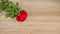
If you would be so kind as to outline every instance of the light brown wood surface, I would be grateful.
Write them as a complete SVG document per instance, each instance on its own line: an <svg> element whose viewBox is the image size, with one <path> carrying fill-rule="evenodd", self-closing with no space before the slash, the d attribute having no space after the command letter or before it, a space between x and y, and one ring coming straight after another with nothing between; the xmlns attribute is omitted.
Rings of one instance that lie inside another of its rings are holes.
<svg viewBox="0 0 60 34"><path fill-rule="evenodd" d="M18 1L20 5L20 7L28 12L28 16L25 22L21 23L22 22L18 22L14 19L6 18L3 16L5 16L5 12L0 13L0 34L60 34L60 0L11 0L15 2Z"/></svg>

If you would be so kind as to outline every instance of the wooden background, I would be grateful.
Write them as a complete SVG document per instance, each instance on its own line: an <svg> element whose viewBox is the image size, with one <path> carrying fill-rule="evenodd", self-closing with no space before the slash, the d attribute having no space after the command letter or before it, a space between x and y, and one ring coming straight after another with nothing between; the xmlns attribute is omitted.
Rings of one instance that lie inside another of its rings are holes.
<svg viewBox="0 0 60 34"><path fill-rule="evenodd" d="M0 34L60 34L60 0L11 0L14 2L18 1L20 5L21 8L24 9L28 12L28 16L25 22L21 23L22 22L18 22L14 19L6 18L3 16L5 16L5 12L0 13Z"/></svg>

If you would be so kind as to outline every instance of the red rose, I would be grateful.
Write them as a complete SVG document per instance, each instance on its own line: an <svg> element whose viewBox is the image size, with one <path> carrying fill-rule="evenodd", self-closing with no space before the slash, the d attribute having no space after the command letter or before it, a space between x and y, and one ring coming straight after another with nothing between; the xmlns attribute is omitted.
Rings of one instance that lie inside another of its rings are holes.
<svg viewBox="0 0 60 34"><path fill-rule="evenodd" d="M17 21L23 22L27 17L27 12L24 10L22 10L18 16L16 18Z"/></svg>

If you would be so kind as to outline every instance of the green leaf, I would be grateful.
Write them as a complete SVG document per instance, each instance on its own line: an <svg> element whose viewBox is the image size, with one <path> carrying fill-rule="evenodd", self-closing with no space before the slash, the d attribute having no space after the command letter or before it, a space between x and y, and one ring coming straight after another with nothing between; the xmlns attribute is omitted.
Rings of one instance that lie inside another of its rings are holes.
<svg viewBox="0 0 60 34"><path fill-rule="evenodd" d="M17 6L19 5L18 2L15 4L11 1L5 0L1 0L0 5L0 12L4 10L6 11L6 18L11 17L11 18L15 18L20 12L21 10L22 9Z"/></svg>
<svg viewBox="0 0 60 34"><path fill-rule="evenodd" d="M10 14L7 13L5 17L7 18L10 17Z"/></svg>
<svg viewBox="0 0 60 34"><path fill-rule="evenodd" d="M4 11L2 10L4 9L0 9L0 12Z"/></svg>
<svg viewBox="0 0 60 34"><path fill-rule="evenodd" d="M1 2L0 5L0 12L4 11L3 10Z"/></svg>
<svg viewBox="0 0 60 34"><path fill-rule="evenodd" d="M5 2L8 2L8 0L5 0Z"/></svg>
<svg viewBox="0 0 60 34"><path fill-rule="evenodd" d="M6 18L11 17L15 16L14 15L13 13L7 13L6 16Z"/></svg>
<svg viewBox="0 0 60 34"><path fill-rule="evenodd" d="M0 11L1 13L3 9L1 5L0 7Z"/></svg>
<svg viewBox="0 0 60 34"><path fill-rule="evenodd" d="M20 3L16 2L16 6L20 5L18 4Z"/></svg>

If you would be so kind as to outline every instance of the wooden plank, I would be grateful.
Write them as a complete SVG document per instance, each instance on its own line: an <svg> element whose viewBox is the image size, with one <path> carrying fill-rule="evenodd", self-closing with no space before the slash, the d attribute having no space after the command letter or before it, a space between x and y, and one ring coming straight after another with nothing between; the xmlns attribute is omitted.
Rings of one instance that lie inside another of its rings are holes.
<svg viewBox="0 0 60 34"><path fill-rule="evenodd" d="M24 9L28 12L28 16L25 22L21 23L22 22L18 22L14 19L7 18L7 19L4 17L6 13L4 12L0 13L0 34L60 34L60 0L12 0L10 1L17 2L18 1L20 5L20 8L21 6L23 10Z"/></svg>

